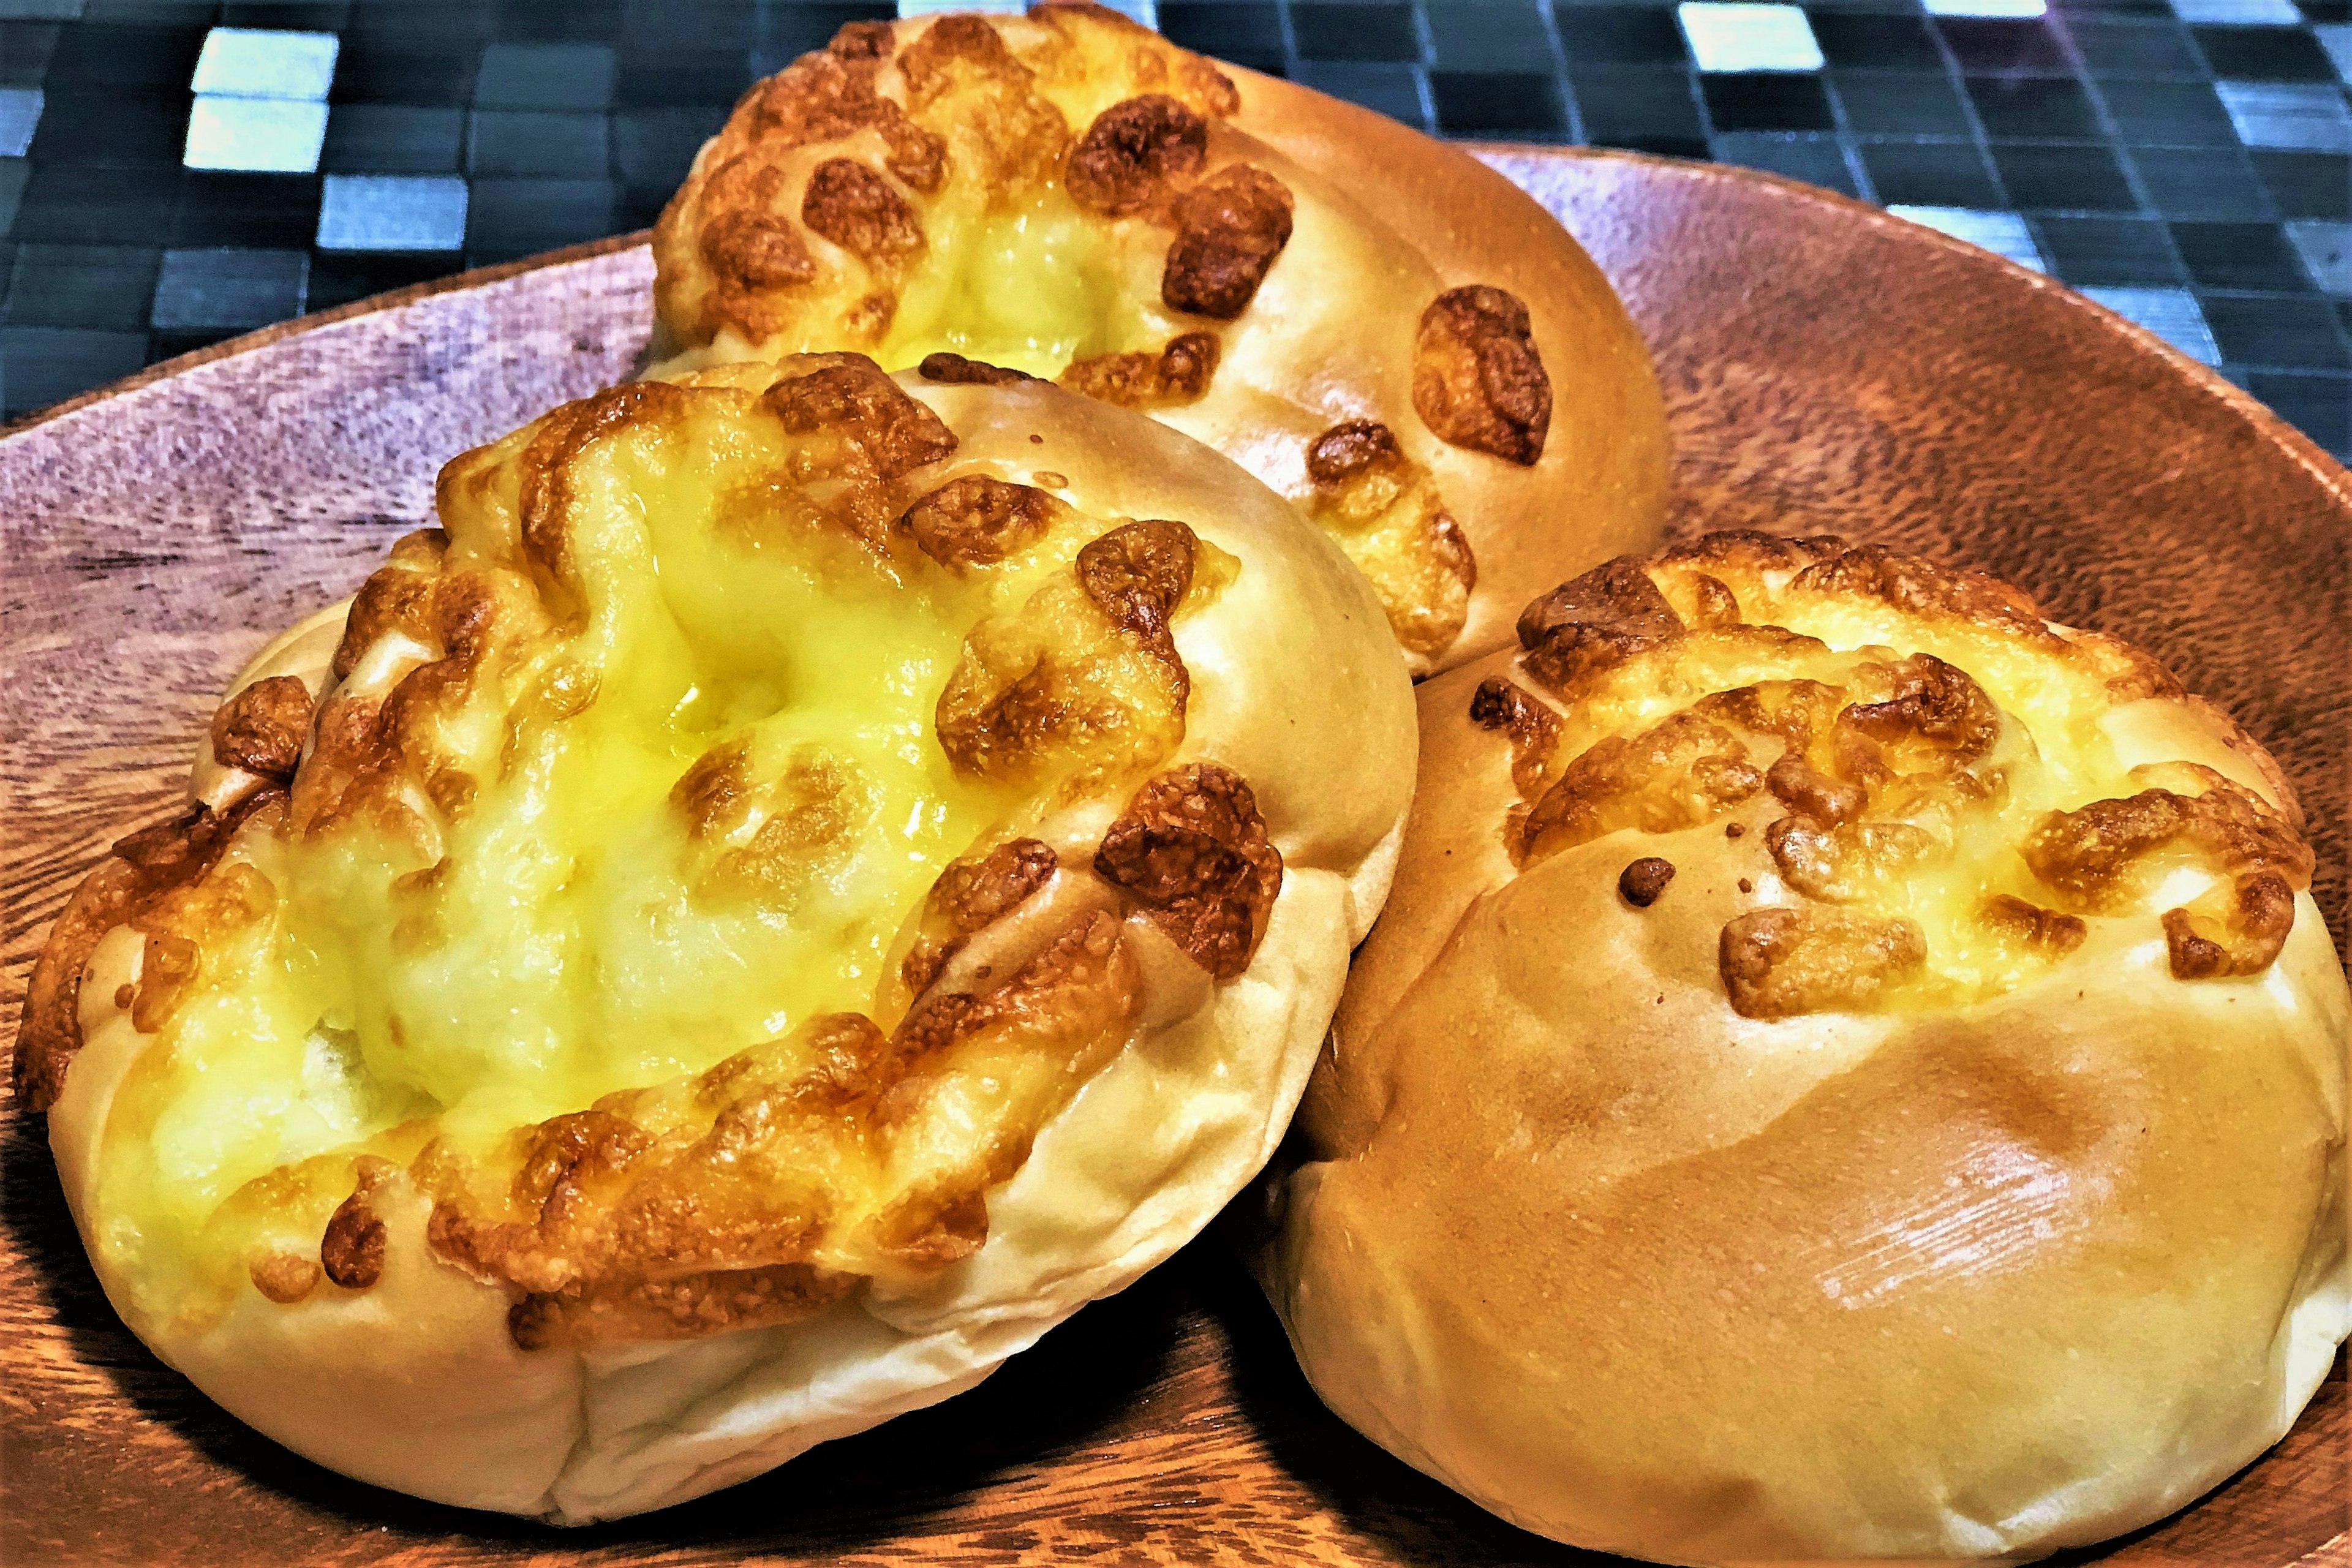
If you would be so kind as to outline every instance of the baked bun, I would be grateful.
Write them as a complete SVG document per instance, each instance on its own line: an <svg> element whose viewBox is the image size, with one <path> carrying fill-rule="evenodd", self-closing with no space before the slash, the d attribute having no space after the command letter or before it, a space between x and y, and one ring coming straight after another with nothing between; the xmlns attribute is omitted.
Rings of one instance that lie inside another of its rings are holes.
<svg viewBox="0 0 2352 1568"><path fill-rule="evenodd" d="M1473 158L1334 100L1244 72L1240 79L1100 6L1042 4L1024 16L955 16L857 24L751 90L701 154L654 232L657 351L686 365L808 350L853 349L940 380L1034 374L1150 415L1220 449L1305 509L1370 577L1416 673L1507 645L1516 607L1564 575L1658 537L1664 488L1664 409L1645 348L1600 271L1538 205ZM1328 146L1366 123L1398 166L1356 184Z"/></svg>
<svg viewBox="0 0 2352 1568"><path fill-rule="evenodd" d="M971 1385L1089 1300L1121 1289L1200 1230L1276 1146L1393 865L1415 749L1408 686L1370 591L1336 550L1237 467L1150 420L1044 385L930 387L839 354L724 368L599 393L448 464L438 481L440 530L409 535L343 611L299 627L241 678L210 729L190 816L124 840L73 898L39 963L16 1062L20 1095L47 1107L62 1182L105 1290L135 1333L236 1415L333 1469L436 1500L581 1522L677 1502Z"/></svg>
<svg viewBox="0 0 2352 1568"><path fill-rule="evenodd" d="M1261 1276L1318 1393L1375 1442L1515 1522L1561 1542L1670 1563L2029 1557L2129 1531L2190 1502L2286 1433L2346 1336L2346 981L2307 885L2313 861L2294 795L2260 746L2140 651L2049 622L2011 587L1876 548L1743 533L1610 563L1528 607L1521 650L1424 684L1419 791L1389 910L1361 952L1294 1132L1300 1162L1272 1181Z"/></svg>

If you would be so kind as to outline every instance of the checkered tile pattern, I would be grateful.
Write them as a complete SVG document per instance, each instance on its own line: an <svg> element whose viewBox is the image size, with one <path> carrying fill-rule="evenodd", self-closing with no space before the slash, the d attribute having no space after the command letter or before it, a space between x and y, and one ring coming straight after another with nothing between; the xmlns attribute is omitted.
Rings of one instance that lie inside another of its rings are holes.
<svg viewBox="0 0 2352 1568"><path fill-rule="evenodd" d="M1442 135L1627 147L1761 167L1871 200L2074 285L2243 384L2341 457L2352 449L2352 0L1121 0L1119 8L1192 47L1350 99ZM741 89L856 18L949 7L928 0L334 0L318 4L218 4L205 0L0 0L0 408L13 417L189 347L402 284L647 224Z"/></svg>

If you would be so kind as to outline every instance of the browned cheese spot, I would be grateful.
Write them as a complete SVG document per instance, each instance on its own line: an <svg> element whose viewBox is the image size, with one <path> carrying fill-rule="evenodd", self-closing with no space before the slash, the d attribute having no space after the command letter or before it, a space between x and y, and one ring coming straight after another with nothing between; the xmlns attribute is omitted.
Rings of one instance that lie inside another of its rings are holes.
<svg viewBox="0 0 2352 1568"><path fill-rule="evenodd" d="M171 895L206 878L244 823L257 817L265 824L281 820L287 797L282 790L266 787L245 797L222 814L199 805L179 818L126 836L80 883L52 926L26 994L11 1069L14 1094L31 1110L47 1111L62 1092L68 1066L83 1044L79 1020L79 995L89 961L101 937L120 924L138 921L160 910ZM136 993L117 1005L137 1006ZM256 890L241 883L240 894Z"/></svg>
<svg viewBox="0 0 2352 1568"><path fill-rule="evenodd" d="M2266 870L2240 875L2226 884L2218 884L2189 906L2168 910L2162 918L2171 973L2182 980L2241 977L2261 973L2276 959L2292 930L2295 915L2295 886L2276 871Z"/></svg>
<svg viewBox="0 0 2352 1568"><path fill-rule="evenodd" d="M816 277L817 267L803 240L786 217L758 210L737 208L717 217L702 232L699 247L703 259L720 281L748 291L785 289L811 281Z"/></svg>
<svg viewBox="0 0 2352 1568"><path fill-rule="evenodd" d="M299 678L278 676L253 682L216 710L210 727L210 745L215 763L284 783L295 771L308 731L313 703L308 688Z"/></svg>
<svg viewBox="0 0 2352 1568"><path fill-rule="evenodd" d="M854 159L832 158L818 165L808 181L802 210L803 222L813 231L877 268L892 268L925 247L925 238L919 216L887 179Z"/></svg>
<svg viewBox="0 0 2352 1568"><path fill-rule="evenodd" d="M928 354L919 364L919 373L924 380L943 384L1011 385L1041 380L1024 372L971 359L957 353L940 352Z"/></svg>
<svg viewBox="0 0 2352 1568"><path fill-rule="evenodd" d="M1129 408L1148 409L1183 405L1198 400L1207 390L1222 355L1220 342L1213 332L1191 332L1175 337L1157 354L1145 351L1114 353L1072 362L1057 378L1060 385L1081 395Z"/></svg>
<svg viewBox="0 0 2352 1568"><path fill-rule="evenodd" d="M957 438L934 412L903 390L871 360L857 354L827 355L838 362L814 372L778 382L762 395L761 403L777 416L789 434L824 434L852 448L877 479L889 481L955 450Z"/></svg>
<svg viewBox="0 0 2352 1568"><path fill-rule="evenodd" d="M953 156L992 193L1043 182L1057 175L1070 137L1067 123L1052 103L1035 91L1034 74L1013 55L992 25L982 16L950 15L934 23L896 58L907 86L909 106L919 116L953 113Z"/></svg>
<svg viewBox="0 0 2352 1568"><path fill-rule="evenodd" d="M1624 901L1634 908L1646 909L1654 903L1676 874L1676 868L1664 858L1645 857L1631 861L1622 871L1618 879L1618 891Z"/></svg>
<svg viewBox="0 0 2352 1568"><path fill-rule="evenodd" d="M1539 682L1563 697L1572 696L1586 678L1605 671L1633 656L1684 633L1684 624L1634 556L1615 558L1555 588L1528 606L1516 626L1525 654L1523 665Z"/></svg>
<svg viewBox="0 0 2352 1568"><path fill-rule="evenodd" d="M1172 210L1178 237L1169 250L1163 270L1161 298L1170 309L1230 321L1246 309L1292 235L1294 204L1288 189L1276 177L1249 164L1234 164L1221 170L1187 190Z"/></svg>
<svg viewBox="0 0 2352 1568"><path fill-rule="evenodd" d="M1474 690L1468 717L1482 728L1502 733L1511 744L1513 783L1524 798L1538 793L1563 727L1559 715L1531 694L1503 677L1488 677Z"/></svg>
<svg viewBox="0 0 2352 1568"><path fill-rule="evenodd" d="M324 1231L320 1250L320 1263L327 1279L345 1289L364 1290L377 1283L384 1268L389 1230L368 1203L369 1194L394 1170L389 1162L363 1157L355 1189L335 1210Z"/></svg>
<svg viewBox="0 0 2352 1568"><path fill-rule="evenodd" d="M387 635L397 631L423 643L433 637L435 586L447 546L446 535L438 529L414 532L396 542L385 563L371 574L355 597L331 668L337 682L349 677L366 650Z"/></svg>
<svg viewBox="0 0 2352 1568"><path fill-rule="evenodd" d="M1778 1019L1811 1012L1873 1012L1924 971L1927 950L1921 931L1908 920L1875 920L1829 910L1765 908L1741 914L1724 925L1718 945L1718 968L1734 1010L1748 1018Z"/></svg>
<svg viewBox="0 0 2352 1568"><path fill-rule="evenodd" d="M1896 884L1932 853L1935 843L1927 832L1911 824L1891 821L1849 821L1801 815L1775 820L1766 830L1767 845L1786 883L1804 896L1827 902L1853 902L1878 894Z"/></svg>
<svg viewBox="0 0 2352 1568"><path fill-rule="evenodd" d="M914 504L898 520L898 531L910 537L926 556L951 569L995 563L1037 542L1068 508L1048 492L977 473L954 479Z"/></svg>
<svg viewBox="0 0 2352 1568"><path fill-rule="evenodd" d="M263 1297L278 1304L291 1304L305 1299L316 1287L322 1274L318 1259L283 1251L273 1251L256 1258L248 1264L248 1278Z"/></svg>
<svg viewBox="0 0 2352 1568"><path fill-rule="evenodd" d="M1415 409L1431 430L1451 445L1485 452L1521 465L1532 465L1541 457L1552 412L1551 388L1533 339L1530 318L1525 305L1507 290L1484 286L1470 286L1444 291L1423 312L1416 336L1412 393Z"/></svg>
<svg viewBox="0 0 2352 1568"><path fill-rule="evenodd" d="M2072 812L2053 812L2039 821L2020 849L2030 868L2070 907L2089 913L2126 911L2149 890L2153 868L2177 859L2200 865L2230 879L2263 872L2277 873L2293 890L2307 887L2315 860L2309 846L2275 810L2252 792L2213 773L2204 793L2187 796L2164 789L2148 789L2127 798L2096 801Z"/></svg>
<svg viewBox="0 0 2352 1568"><path fill-rule="evenodd" d="M956 859L942 872L927 897L918 936L900 965L900 979L910 997L921 995L966 941L1019 905L1053 878L1058 859L1052 847L1034 838L1020 838L998 846L980 859Z"/></svg>
<svg viewBox="0 0 2352 1568"><path fill-rule="evenodd" d="M1465 623L1477 569L1468 542L1447 513L1429 471L1404 453L1390 427L1374 421L1351 420L1328 427L1309 443L1305 462L1313 490L1306 504L1310 516L1331 534L1372 584L1397 640L1410 652L1433 657L1453 643Z"/></svg>
<svg viewBox="0 0 2352 1568"><path fill-rule="evenodd" d="M1976 910L1977 921L2008 945L2051 961L2066 955L2080 946L2087 936L2087 925L2080 918L2049 910L2013 896L2002 894L1989 897Z"/></svg>
<svg viewBox="0 0 2352 1568"><path fill-rule="evenodd" d="M1169 623L1190 589L1197 550L1197 538L1186 524L1170 520L1143 520L1109 531L1080 549L1076 563L1077 578L1087 596L1115 625L1174 655Z"/></svg>
<svg viewBox="0 0 2352 1568"><path fill-rule="evenodd" d="M1534 805L1523 824L1519 858L1530 863L1624 827L1653 833L1670 832L1706 824L1763 788L1762 773L1748 762L1746 748L1729 731L1686 711L1670 717L1637 736L1603 739L1574 759Z"/></svg>
<svg viewBox="0 0 2352 1568"><path fill-rule="evenodd" d="M1066 166L1066 187L1080 207L1105 216L1120 218L1165 202L1172 182L1193 175L1206 161L1207 122L1179 100L1165 94L1150 93L1121 101L1102 111L1071 150Z"/></svg>
<svg viewBox="0 0 2352 1568"><path fill-rule="evenodd" d="M1267 837L1251 789L1238 774L1215 763L1204 762L1160 774L1140 788L1106 834L1095 860L1097 873L1137 900L1150 921L1218 980L1231 980L1248 968L1282 883L1282 857Z"/></svg>

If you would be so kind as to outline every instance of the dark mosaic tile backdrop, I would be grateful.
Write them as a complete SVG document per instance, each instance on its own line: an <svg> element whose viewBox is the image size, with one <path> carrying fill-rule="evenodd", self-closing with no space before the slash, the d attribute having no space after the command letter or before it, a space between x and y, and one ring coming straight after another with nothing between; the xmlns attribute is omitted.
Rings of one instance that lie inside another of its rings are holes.
<svg viewBox="0 0 2352 1568"><path fill-rule="evenodd" d="M1602 144L1761 167L1897 207L2076 285L2231 376L2342 457L2352 446L2352 0L1807 0L1801 5L1684 6L1658 0L1129 0L1178 42L1349 98L1443 135ZM331 0L318 4L218 4L205 0L0 0L0 411L16 417L165 357L263 324L425 279L647 224L741 89L854 18L893 14L895 5L778 0Z"/></svg>

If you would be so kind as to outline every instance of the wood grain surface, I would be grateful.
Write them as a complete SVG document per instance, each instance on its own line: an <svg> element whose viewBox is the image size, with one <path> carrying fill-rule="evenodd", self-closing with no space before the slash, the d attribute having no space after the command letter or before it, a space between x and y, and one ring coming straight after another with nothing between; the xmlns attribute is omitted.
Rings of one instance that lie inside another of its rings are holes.
<svg viewBox="0 0 2352 1568"><path fill-rule="evenodd" d="M1558 212L1619 285L1660 360L1677 446L1676 528L1745 526L1883 540L2004 574L2038 595L2054 617L2137 638L2240 717L2289 767L2315 822L2321 903L2344 942L2352 479L2237 391L2074 295L1993 258L1853 204L1739 171L1607 154L1490 149L1484 154ZM972 1394L832 1446L730 1491L656 1515L573 1532L412 1502L314 1468L227 1419L124 1331L98 1289L63 1205L39 1121L10 1106L0 1124L0 1554L5 1563L1602 1563L1506 1527L1356 1437L1313 1400L1261 1299L1212 1235L1120 1297L1094 1305ZM114 836L168 812L220 684L269 631L352 589L397 532L424 521L440 461L628 372L646 332L649 260L634 237L375 300L223 345L68 405L0 437L0 1037L9 1038L33 954L71 885ZM2193 1508L2127 1540L2064 1562L2352 1564L2352 1418L2343 1359L2285 1443Z"/></svg>

